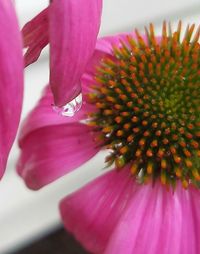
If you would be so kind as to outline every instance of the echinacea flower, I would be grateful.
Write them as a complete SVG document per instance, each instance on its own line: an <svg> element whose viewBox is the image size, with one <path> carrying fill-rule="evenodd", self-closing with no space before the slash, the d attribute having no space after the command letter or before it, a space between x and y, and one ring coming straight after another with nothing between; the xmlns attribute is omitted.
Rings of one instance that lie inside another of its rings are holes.
<svg viewBox="0 0 200 254"><path fill-rule="evenodd" d="M82 100L81 99L81 76L87 64L93 53L95 46L100 24L102 5L102 0L75 0L53 0L48 7L37 16L25 25L22 31L24 39L24 47L28 48L25 54L25 62L26 66L37 60L43 48L49 43L50 45L50 84L54 97L54 101L57 108L61 114L69 115L80 108Z"/></svg>
<svg viewBox="0 0 200 254"><path fill-rule="evenodd" d="M8 155L14 140L18 126L21 112L23 91L23 67L22 46L21 37L17 22L12 0L0 0L0 21L1 25L0 34L0 95L1 98L0 101L0 179L4 172L6 166Z"/></svg>
<svg viewBox="0 0 200 254"><path fill-rule="evenodd" d="M63 119L51 113L49 105L51 95L48 87L39 103L26 120L20 138L21 155L18 164L18 172L24 179L29 188L37 189L47 184L85 162L101 149L107 149L111 152L106 158L106 162L114 169L107 172L81 189L62 200L60 205L61 213L65 226L82 244L86 249L93 253L120 254L124 253L129 254L196 254L200 253L200 193L199 189L200 179L200 111L200 48L199 41L200 28L193 35L194 25L187 27L185 34L181 40L181 22L176 31L172 33L171 27L167 29L165 21L161 37L155 37L153 26L146 30L146 35L142 37L137 30L131 34L125 34L99 39L93 57L89 63L82 78L83 88L83 107L74 118Z"/></svg>

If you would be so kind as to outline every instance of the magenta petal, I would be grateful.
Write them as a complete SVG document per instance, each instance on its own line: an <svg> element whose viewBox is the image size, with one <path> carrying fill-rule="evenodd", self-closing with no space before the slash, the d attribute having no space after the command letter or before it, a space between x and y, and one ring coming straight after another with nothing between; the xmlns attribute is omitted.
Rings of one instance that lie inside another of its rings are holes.
<svg viewBox="0 0 200 254"><path fill-rule="evenodd" d="M168 190L158 182L153 185L138 185L128 174L129 170L123 170L122 172L112 171L100 177L87 185L83 188L62 200L60 206L62 219L67 230L71 232L86 249L95 254L100 253L111 254L115 253L120 254L146 254L148 249L148 254L183 254L196 254L200 253L200 216L199 212L200 208L200 191L194 187L190 186L188 190L183 189L179 183L174 192Z"/></svg>
<svg viewBox="0 0 200 254"><path fill-rule="evenodd" d="M130 254L136 253L141 254L146 254L148 249L148 254L171 254L169 253L178 254L196 254L200 253L200 245L199 241L200 237L200 216L199 212L200 206L200 191L191 187L185 191L179 183L174 193L169 191L158 182L154 187L150 185L143 186L139 186L126 210L120 219L111 237L109 244L106 249L105 254L110 254L114 253L123 254L123 253Z"/></svg>
<svg viewBox="0 0 200 254"><path fill-rule="evenodd" d="M12 1L8 0L0 0L0 21L1 25L0 34L1 39L0 42L0 177L2 176L5 169L8 155L16 134L19 122L21 111L23 91L23 66L22 47L21 36L19 30L15 13Z"/></svg>
<svg viewBox="0 0 200 254"><path fill-rule="evenodd" d="M54 96L54 101L57 106L62 106L74 99L81 91L81 77L89 60L93 53L100 24L102 4L102 0L87 0L87 4L84 0L54 0L50 6L50 52L51 56L50 61L50 83Z"/></svg>
<svg viewBox="0 0 200 254"><path fill-rule="evenodd" d="M61 215L66 229L71 232L84 247L91 252L96 254L99 253L104 253L104 250L108 243L110 237L119 219L131 197L134 195L134 191L135 185L133 179L129 177L128 170L124 170L119 173L115 171L109 172L90 183L80 190L63 199L60 205Z"/></svg>
<svg viewBox="0 0 200 254"><path fill-rule="evenodd" d="M43 48L48 44L49 40L49 29L48 8L46 8L23 27L22 32L24 43L24 48L28 48L24 56L25 62L25 66L27 66L34 62L38 59Z"/></svg>
<svg viewBox="0 0 200 254"><path fill-rule="evenodd" d="M18 172L24 179L28 187L32 189L38 189L80 166L94 156L99 150L95 145L91 131L89 127L83 124L75 123L70 124L49 126L43 128L37 129L29 135L25 137L21 143L21 155L18 162L17 168Z"/></svg>

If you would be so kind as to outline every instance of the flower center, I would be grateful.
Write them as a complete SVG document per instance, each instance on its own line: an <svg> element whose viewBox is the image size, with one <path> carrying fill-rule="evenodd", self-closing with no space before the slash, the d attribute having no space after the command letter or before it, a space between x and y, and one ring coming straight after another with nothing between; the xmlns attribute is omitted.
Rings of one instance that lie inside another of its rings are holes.
<svg viewBox="0 0 200 254"><path fill-rule="evenodd" d="M135 36L128 36L122 41L119 47L113 46L113 57L103 59L97 71L96 79L99 84L94 87L94 93L89 95L89 102L95 105L98 110L92 117L89 124L94 126L94 130L98 133L104 147L111 149L111 154L105 159L110 164L115 163L117 168L122 168L125 164L130 164L131 173L136 176L143 182L160 178L162 183L175 185L176 181L180 180L186 189L189 183L199 185L200 181L200 60L200 45L198 41L200 33L199 28L193 36L194 25L187 28L183 40L180 39L181 29L181 22L176 31L172 33L170 27L167 31L166 23L163 22L162 38L155 37L153 26L146 30L146 36L142 37L139 32L135 30Z"/></svg>

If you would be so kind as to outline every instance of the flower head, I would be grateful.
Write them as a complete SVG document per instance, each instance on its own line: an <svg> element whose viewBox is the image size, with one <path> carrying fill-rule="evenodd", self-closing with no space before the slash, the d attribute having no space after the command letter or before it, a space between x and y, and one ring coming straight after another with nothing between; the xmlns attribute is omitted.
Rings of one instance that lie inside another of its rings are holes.
<svg viewBox="0 0 200 254"><path fill-rule="evenodd" d="M15 137L19 122L21 112L23 91L23 68L22 47L20 31L19 30L12 0L0 0L0 21L1 25L0 34L0 97L0 177L2 176L5 169L8 156L10 150Z"/></svg>
<svg viewBox="0 0 200 254"><path fill-rule="evenodd" d="M121 41L121 48L114 46L112 59L108 57L103 59L96 75L97 84L89 95L90 101L97 109L90 122L98 134L103 146L111 149L112 153L107 159L108 164L114 162L119 169L129 163L132 175L138 175L141 181L155 180L159 177L163 184L175 184L178 178L186 188L189 182L198 184L200 180L200 149L199 145L200 137L200 82L199 77L200 71L199 67L200 47L198 42L200 29L199 28L191 41L194 25L187 28L183 40L180 39L181 27L180 22L177 30L172 34L167 33L166 23L164 21L162 38L157 39L154 34L153 26L151 24L149 30L146 29L146 37L142 37L136 29L135 36L127 36L126 41Z"/></svg>
<svg viewBox="0 0 200 254"><path fill-rule="evenodd" d="M194 26L189 26L181 40L181 22L175 32L168 30L164 22L162 37L155 37L152 24L146 31L146 35L142 37L137 30L131 34L123 34L98 40L94 54L86 69L81 81L83 85L83 107L74 118L64 119L54 115L49 109L50 94L48 87L37 106L31 113L25 123L20 138L20 146L22 151L18 164L18 171L29 187L36 189L45 185L82 164L93 156L101 149L107 149L111 152L106 161L113 169L90 183L80 190L62 200L60 207L63 220L66 227L91 253L117 253L121 254L146 253L147 249L151 254L164 253L192 253L197 254L200 250L198 240L200 236L199 193L200 156L199 151L199 102L200 98L199 65L200 46L198 42L199 36L199 28L192 37ZM193 245L187 235L189 231L192 236Z"/></svg>

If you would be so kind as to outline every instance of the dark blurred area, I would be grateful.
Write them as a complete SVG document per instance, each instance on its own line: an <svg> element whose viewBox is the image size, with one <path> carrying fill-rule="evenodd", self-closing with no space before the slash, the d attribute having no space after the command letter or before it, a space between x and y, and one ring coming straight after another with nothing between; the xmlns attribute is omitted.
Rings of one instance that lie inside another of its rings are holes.
<svg viewBox="0 0 200 254"><path fill-rule="evenodd" d="M12 254L90 254L84 250L81 246L73 237L73 236L68 233L62 228L58 230L35 242L30 245L16 252L9 253Z"/></svg>

